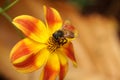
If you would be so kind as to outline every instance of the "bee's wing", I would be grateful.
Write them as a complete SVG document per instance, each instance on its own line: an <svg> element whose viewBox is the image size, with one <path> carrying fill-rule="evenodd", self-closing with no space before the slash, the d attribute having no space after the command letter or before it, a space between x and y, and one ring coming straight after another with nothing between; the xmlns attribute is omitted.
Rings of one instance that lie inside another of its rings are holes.
<svg viewBox="0 0 120 80"><path fill-rule="evenodd" d="M65 22L62 28L63 30L67 30L73 32L75 31L75 27L69 22L71 21L65 21Z"/></svg>
<svg viewBox="0 0 120 80"><path fill-rule="evenodd" d="M64 31L65 35L64 36L68 38L73 38L77 36L77 31L75 27L68 21L66 21L63 26L62 29Z"/></svg>

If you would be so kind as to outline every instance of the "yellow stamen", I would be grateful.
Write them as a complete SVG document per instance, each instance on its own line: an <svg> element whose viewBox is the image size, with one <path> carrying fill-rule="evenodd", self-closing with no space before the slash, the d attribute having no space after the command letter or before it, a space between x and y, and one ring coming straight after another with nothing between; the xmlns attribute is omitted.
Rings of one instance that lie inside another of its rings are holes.
<svg viewBox="0 0 120 80"><path fill-rule="evenodd" d="M50 37L48 41L48 42L47 46L48 44L47 48L51 53L55 51L57 49L64 45L66 42L67 44L67 39L62 37L58 40L56 41L54 37Z"/></svg>

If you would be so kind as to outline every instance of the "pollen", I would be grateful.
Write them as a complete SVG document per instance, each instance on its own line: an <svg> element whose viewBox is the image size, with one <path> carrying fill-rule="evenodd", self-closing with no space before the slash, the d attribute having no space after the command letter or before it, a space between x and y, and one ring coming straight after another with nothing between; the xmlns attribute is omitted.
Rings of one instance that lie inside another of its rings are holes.
<svg viewBox="0 0 120 80"><path fill-rule="evenodd" d="M53 37L50 37L48 41L48 42L47 46L48 44L47 48L51 53L55 51L56 49L60 47L60 45L55 41Z"/></svg>

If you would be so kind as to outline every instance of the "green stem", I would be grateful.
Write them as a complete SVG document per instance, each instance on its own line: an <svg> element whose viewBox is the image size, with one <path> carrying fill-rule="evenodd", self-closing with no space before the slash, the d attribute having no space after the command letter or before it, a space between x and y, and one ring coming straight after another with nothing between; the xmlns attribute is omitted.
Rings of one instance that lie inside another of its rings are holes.
<svg viewBox="0 0 120 80"><path fill-rule="evenodd" d="M11 17L6 13L4 12L0 13L10 22L12 21ZM0 10L3 10L1 7Z"/></svg>
<svg viewBox="0 0 120 80"><path fill-rule="evenodd" d="M10 23L12 22L12 18L5 12L7 10L17 3L19 0L16 0L10 4L4 8L4 9L0 7L0 14L4 16ZM24 36L21 32L21 31L17 29L14 25L15 24L12 24L17 32L21 38L24 38Z"/></svg>
<svg viewBox="0 0 120 80"><path fill-rule="evenodd" d="M12 18L5 12L4 12L2 8L0 8L1 13L2 11L1 15L2 15L13 25L16 31L21 38L22 38L26 37L20 32L20 30L15 27L14 24L11 23L12 22Z"/></svg>
<svg viewBox="0 0 120 80"><path fill-rule="evenodd" d="M16 4L19 0L16 0L14 1L2 10L2 12L0 9L0 13L3 13L4 12Z"/></svg>
<svg viewBox="0 0 120 80"><path fill-rule="evenodd" d="M11 4L4 8L4 11L8 10L10 8L16 4L19 0L16 0L11 3Z"/></svg>

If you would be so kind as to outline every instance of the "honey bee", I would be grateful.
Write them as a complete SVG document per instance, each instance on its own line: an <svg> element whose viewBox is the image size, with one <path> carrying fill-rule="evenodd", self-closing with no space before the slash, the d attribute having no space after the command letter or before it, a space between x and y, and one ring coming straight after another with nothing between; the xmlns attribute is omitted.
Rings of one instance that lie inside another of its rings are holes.
<svg viewBox="0 0 120 80"><path fill-rule="evenodd" d="M51 37L49 38L48 42L49 46L48 44L48 50L52 53L57 49L59 48L68 42L68 39L71 39L75 37L75 31L74 33L75 28L70 24L67 24L63 25L62 29L60 29L53 33Z"/></svg>
<svg viewBox="0 0 120 80"><path fill-rule="evenodd" d="M74 27L72 25L66 24L64 25L63 25L62 29L58 30L59 31L54 32L52 36L53 36L55 42L56 42L60 45L65 45L63 44L67 43L68 40L65 38L70 38L70 39L75 37L74 31L73 33Z"/></svg>

